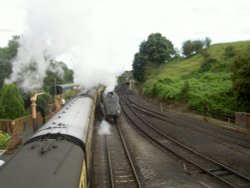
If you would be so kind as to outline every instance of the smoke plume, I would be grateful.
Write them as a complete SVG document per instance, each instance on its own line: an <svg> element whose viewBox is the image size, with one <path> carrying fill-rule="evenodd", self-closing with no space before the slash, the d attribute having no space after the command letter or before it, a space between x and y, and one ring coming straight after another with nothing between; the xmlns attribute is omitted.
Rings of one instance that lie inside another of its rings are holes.
<svg viewBox="0 0 250 188"><path fill-rule="evenodd" d="M119 66L119 62L115 62L115 51L109 38L103 39L99 33L95 31L96 25L92 21L92 11L87 2L83 0L74 0L70 1L64 0L44 0L40 1L32 0L27 0L27 7L24 7L26 11L26 24L25 29L21 36L17 57L13 62L13 73L6 83L16 82L19 86L25 90L32 90L41 87L51 59L55 59L62 60L74 70L74 74L75 82L85 87L90 87L103 82L111 91L116 83L116 77L122 70L122 66ZM64 60L59 58L64 56Z"/></svg>
<svg viewBox="0 0 250 188"><path fill-rule="evenodd" d="M101 121L98 131L98 134L101 135L110 135L111 134L110 130L111 126L107 121L103 120L102 119L102 123Z"/></svg>

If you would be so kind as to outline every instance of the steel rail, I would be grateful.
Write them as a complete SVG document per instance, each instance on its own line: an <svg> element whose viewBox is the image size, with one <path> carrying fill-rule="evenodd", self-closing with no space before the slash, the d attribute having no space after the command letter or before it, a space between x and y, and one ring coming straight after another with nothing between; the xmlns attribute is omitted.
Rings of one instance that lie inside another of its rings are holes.
<svg viewBox="0 0 250 188"><path fill-rule="evenodd" d="M116 123L114 126L117 131L118 134L117 135L120 139L120 143L125 153L125 155L123 155L127 158L127 162L128 162L130 166L130 170L129 170L131 175L133 175L133 178L135 182L136 186L136 187L140 188L142 187L140 181L140 180L136 171L136 169L131 156L127 145L121 130L119 126L119 123ZM110 145L108 135L105 136L106 144L107 156L109 169L110 175L111 187L114 188L116 187L116 179L114 173L114 164L112 161L115 159L112 159Z"/></svg>
<svg viewBox="0 0 250 188"><path fill-rule="evenodd" d="M108 137L109 136L105 135L106 146L107 152L108 163L110 175L111 187L114 188L115 186L114 175L112 165L112 161L110 149L108 138Z"/></svg>
<svg viewBox="0 0 250 188"><path fill-rule="evenodd" d="M151 112L159 116L156 117L164 121L165 121L167 120L160 118L158 117L160 116L164 118L168 119L167 121L168 121L177 125L179 125L169 119L174 119L172 120L183 123L175 117L176 116L170 115L166 115L160 112L155 111L147 108L143 106L138 104L126 97L129 102L134 104L130 104L132 107L142 111L145 113L149 112L148 114L153 116L155 115L149 113ZM194 122L187 122L189 123L184 123L186 125L191 125L195 129L199 129L200 131L207 132L205 133L213 136L218 137L219 137L232 143L237 144L245 148L249 148L250 146L247 146L243 144L234 142L230 140L220 136L212 133L211 130L204 129L200 127L199 128L199 124ZM248 140L233 136L229 134L223 133L226 136L231 137L235 139L241 139L242 142L247 143L248 143L250 139Z"/></svg>
<svg viewBox="0 0 250 188"><path fill-rule="evenodd" d="M216 137L217 141L221 142L221 141L217 139L219 138L231 143L236 144L242 147L249 149L250 147L245 145L241 143L235 142L229 139L217 134L215 134L210 130L203 128L202 128L196 124L189 122L182 122L175 117L171 116L168 116L143 107L134 103L134 104L129 105L133 108L140 111L153 117L155 117L161 120L169 123L175 125L187 128L197 132L201 132L213 137ZM238 139L235 137L231 136L227 134L225 134L225 136L229 136L235 139ZM246 141L245 140L241 140L241 141L246 143ZM189 126L184 126L183 124L187 125ZM155 114L157 115L154 115Z"/></svg>
<svg viewBox="0 0 250 188"><path fill-rule="evenodd" d="M122 133L118 124L117 125L118 132L121 138L124 148L126 152L127 157L130 163L130 165L134 174L136 181L137 184L139 188L140 188L142 187L137 173L135 167L135 166L132 159L130 154L126 143L123 135L122 134Z"/></svg>
<svg viewBox="0 0 250 188"><path fill-rule="evenodd" d="M228 181L223 178L222 178L211 171L210 171L188 159L174 151L168 147L161 143L156 139L150 136L148 133L135 123L131 117L130 118L128 114L126 111L122 105L123 111L127 117L133 124L135 126L151 139L164 148L170 151L184 160L192 164L201 169L207 173L215 177L228 185L232 187L238 187L238 185L235 185ZM221 169L224 169L238 176L239 176L239 178L243 179L248 182L250 181L249 178L241 174L240 174L232 169L205 156L197 152L177 141L162 133L158 130L153 127L143 119L141 117L137 117L152 129L159 133L161 135L170 140L176 144L180 146L202 158L221 167ZM122 99L126 104L131 111L135 114L135 113L128 103L123 99Z"/></svg>

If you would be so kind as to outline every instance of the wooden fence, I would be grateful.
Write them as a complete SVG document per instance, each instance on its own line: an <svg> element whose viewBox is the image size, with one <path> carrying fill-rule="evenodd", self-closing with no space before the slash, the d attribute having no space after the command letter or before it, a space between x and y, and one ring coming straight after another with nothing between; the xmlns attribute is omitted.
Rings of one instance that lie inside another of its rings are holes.
<svg viewBox="0 0 250 188"><path fill-rule="evenodd" d="M13 120L9 119L0 119L0 132L7 133L11 136L11 138L8 142L6 148L7 151L4 153L12 153L15 148L20 144L23 142L23 135L22 133L29 131L33 131L39 128L43 125L43 119L40 113L41 112L37 113L36 126L38 126L34 128L33 126L33 122L32 115L29 115L18 118ZM56 113L60 110L61 106L62 105L58 105L55 112L50 110L49 111L45 118L45 121L49 120ZM58 100L57 103L59 104Z"/></svg>
<svg viewBox="0 0 250 188"><path fill-rule="evenodd" d="M25 130L30 129L28 130L33 130L32 117L33 116L29 115L27 116L21 117L14 120L8 119L0 119L0 132L8 133L11 137L11 139L7 142L6 147L6 154L10 154L13 153L18 146L18 145L22 144L23 140L22 136L21 135ZM42 118L40 113L38 113L37 116L37 125L42 124Z"/></svg>
<svg viewBox="0 0 250 188"><path fill-rule="evenodd" d="M23 132L28 125L30 128L34 128L32 126L32 116L30 115L22 117L13 120L9 119L0 119L0 131L10 134L11 136L14 135L18 134ZM42 124L42 118L40 113L38 113L37 116L37 124Z"/></svg>

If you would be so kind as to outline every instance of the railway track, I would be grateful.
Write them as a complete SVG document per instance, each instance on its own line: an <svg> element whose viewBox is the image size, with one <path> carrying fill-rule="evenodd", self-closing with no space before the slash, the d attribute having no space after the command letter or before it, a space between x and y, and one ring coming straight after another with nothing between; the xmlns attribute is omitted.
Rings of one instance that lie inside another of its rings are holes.
<svg viewBox="0 0 250 188"><path fill-rule="evenodd" d="M91 188L100 187L107 188L111 187L111 182L109 173L109 169L107 160L107 155L106 144L105 135L99 136L97 136L97 129L94 134L95 135L93 141L93 149L94 155L93 155L91 171L91 176L89 176L90 186Z"/></svg>
<svg viewBox="0 0 250 188"><path fill-rule="evenodd" d="M250 149L250 137L246 135L241 136L243 137L237 136L237 137L233 134L223 132L217 133L212 129L211 130L209 126L205 126L206 123L201 123L191 119L187 121L187 119L180 116L172 115L169 112L167 116L166 114L149 109L127 98L129 102L131 107L132 107L136 110L140 111L145 114L149 116L153 117L177 126L186 128L191 129L194 131L202 133L208 135L217 139L217 141L222 140L223 140L230 143L236 144L244 148Z"/></svg>
<svg viewBox="0 0 250 188"><path fill-rule="evenodd" d="M111 130L111 134L107 135L103 135L101 139L103 143L99 142L98 148L100 149L100 144L102 144L101 148L102 152L98 154L101 161L101 165L95 164L94 165L95 176L99 175L98 179L100 180L95 179L91 187L111 187L113 188L118 187L122 187L141 188L141 184L136 171L135 166L131 157L127 146L125 140L119 127L119 121L116 125L112 125Z"/></svg>
<svg viewBox="0 0 250 188"><path fill-rule="evenodd" d="M186 162L193 165L197 167L211 176L219 180L224 183L228 186L233 187L250 187L250 178L244 175L243 175L236 171L212 159L197 152L163 133L154 127L139 114L138 113L125 98L122 98L122 103L123 111L126 116L138 130L140 130L146 136L152 140L166 150L172 153ZM145 126L140 126L142 124Z"/></svg>

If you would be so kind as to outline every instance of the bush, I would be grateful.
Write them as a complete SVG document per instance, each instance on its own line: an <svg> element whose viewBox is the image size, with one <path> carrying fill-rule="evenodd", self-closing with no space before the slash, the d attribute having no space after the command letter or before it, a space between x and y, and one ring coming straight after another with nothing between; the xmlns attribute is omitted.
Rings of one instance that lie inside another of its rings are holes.
<svg viewBox="0 0 250 188"><path fill-rule="evenodd" d="M200 71L204 72L205 71L209 71L211 69L212 65L218 62L216 59L208 57L209 58L204 58L204 59L200 67Z"/></svg>
<svg viewBox="0 0 250 188"><path fill-rule="evenodd" d="M178 98L180 99L178 100L182 100L186 101L190 98L189 97L190 86L188 81L185 81L185 82L182 88L181 87L181 91L180 94Z"/></svg>
<svg viewBox="0 0 250 188"><path fill-rule="evenodd" d="M11 137L6 133L0 133L0 149L5 149L6 145L8 141Z"/></svg>
<svg viewBox="0 0 250 188"><path fill-rule="evenodd" d="M233 90L235 94L237 99L237 103L239 108L238 110L243 111L250 112L250 54L248 53L244 54L243 54L236 57L233 64L232 69L233 75L232 73Z"/></svg>
<svg viewBox="0 0 250 188"><path fill-rule="evenodd" d="M224 53L225 58L231 58L235 56L236 55L234 47L230 45L231 46L226 47Z"/></svg>
<svg viewBox="0 0 250 188"><path fill-rule="evenodd" d="M230 44L218 44L202 50L199 55L195 55L190 58L182 59L177 59L166 64L153 71L148 77L143 84L143 90L145 95L162 100L168 100L165 102L185 101L189 107L203 113L219 115L223 116L227 115L231 116L234 111L243 111L250 112L250 58L249 54L250 46L250 41L244 41ZM193 55L194 51L188 51L189 55ZM189 43L191 45L193 41L187 41L187 48Z"/></svg>
<svg viewBox="0 0 250 188"><path fill-rule="evenodd" d="M186 101L189 107L202 113L223 114L229 114L235 109L233 92L232 91L232 83L230 80L230 73L220 72L220 74L213 72L202 72L198 74L194 74L175 80L175 81L168 78L161 79L151 82L152 87L145 88L145 93L148 96L158 96L161 100L165 100Z"/></svg>
<svg viewBox="0 0 250 188"><path fill-rule="evenodd" d="M18 89L15 84L7 84L9 85L4 85L4 86L1 91L1 95L0 104L2 107L2 108L0 111L0 112L4 114L0 114L0 118L10 119L14 119L22 116L25 115L24 102L19 90Z"/></svg>

